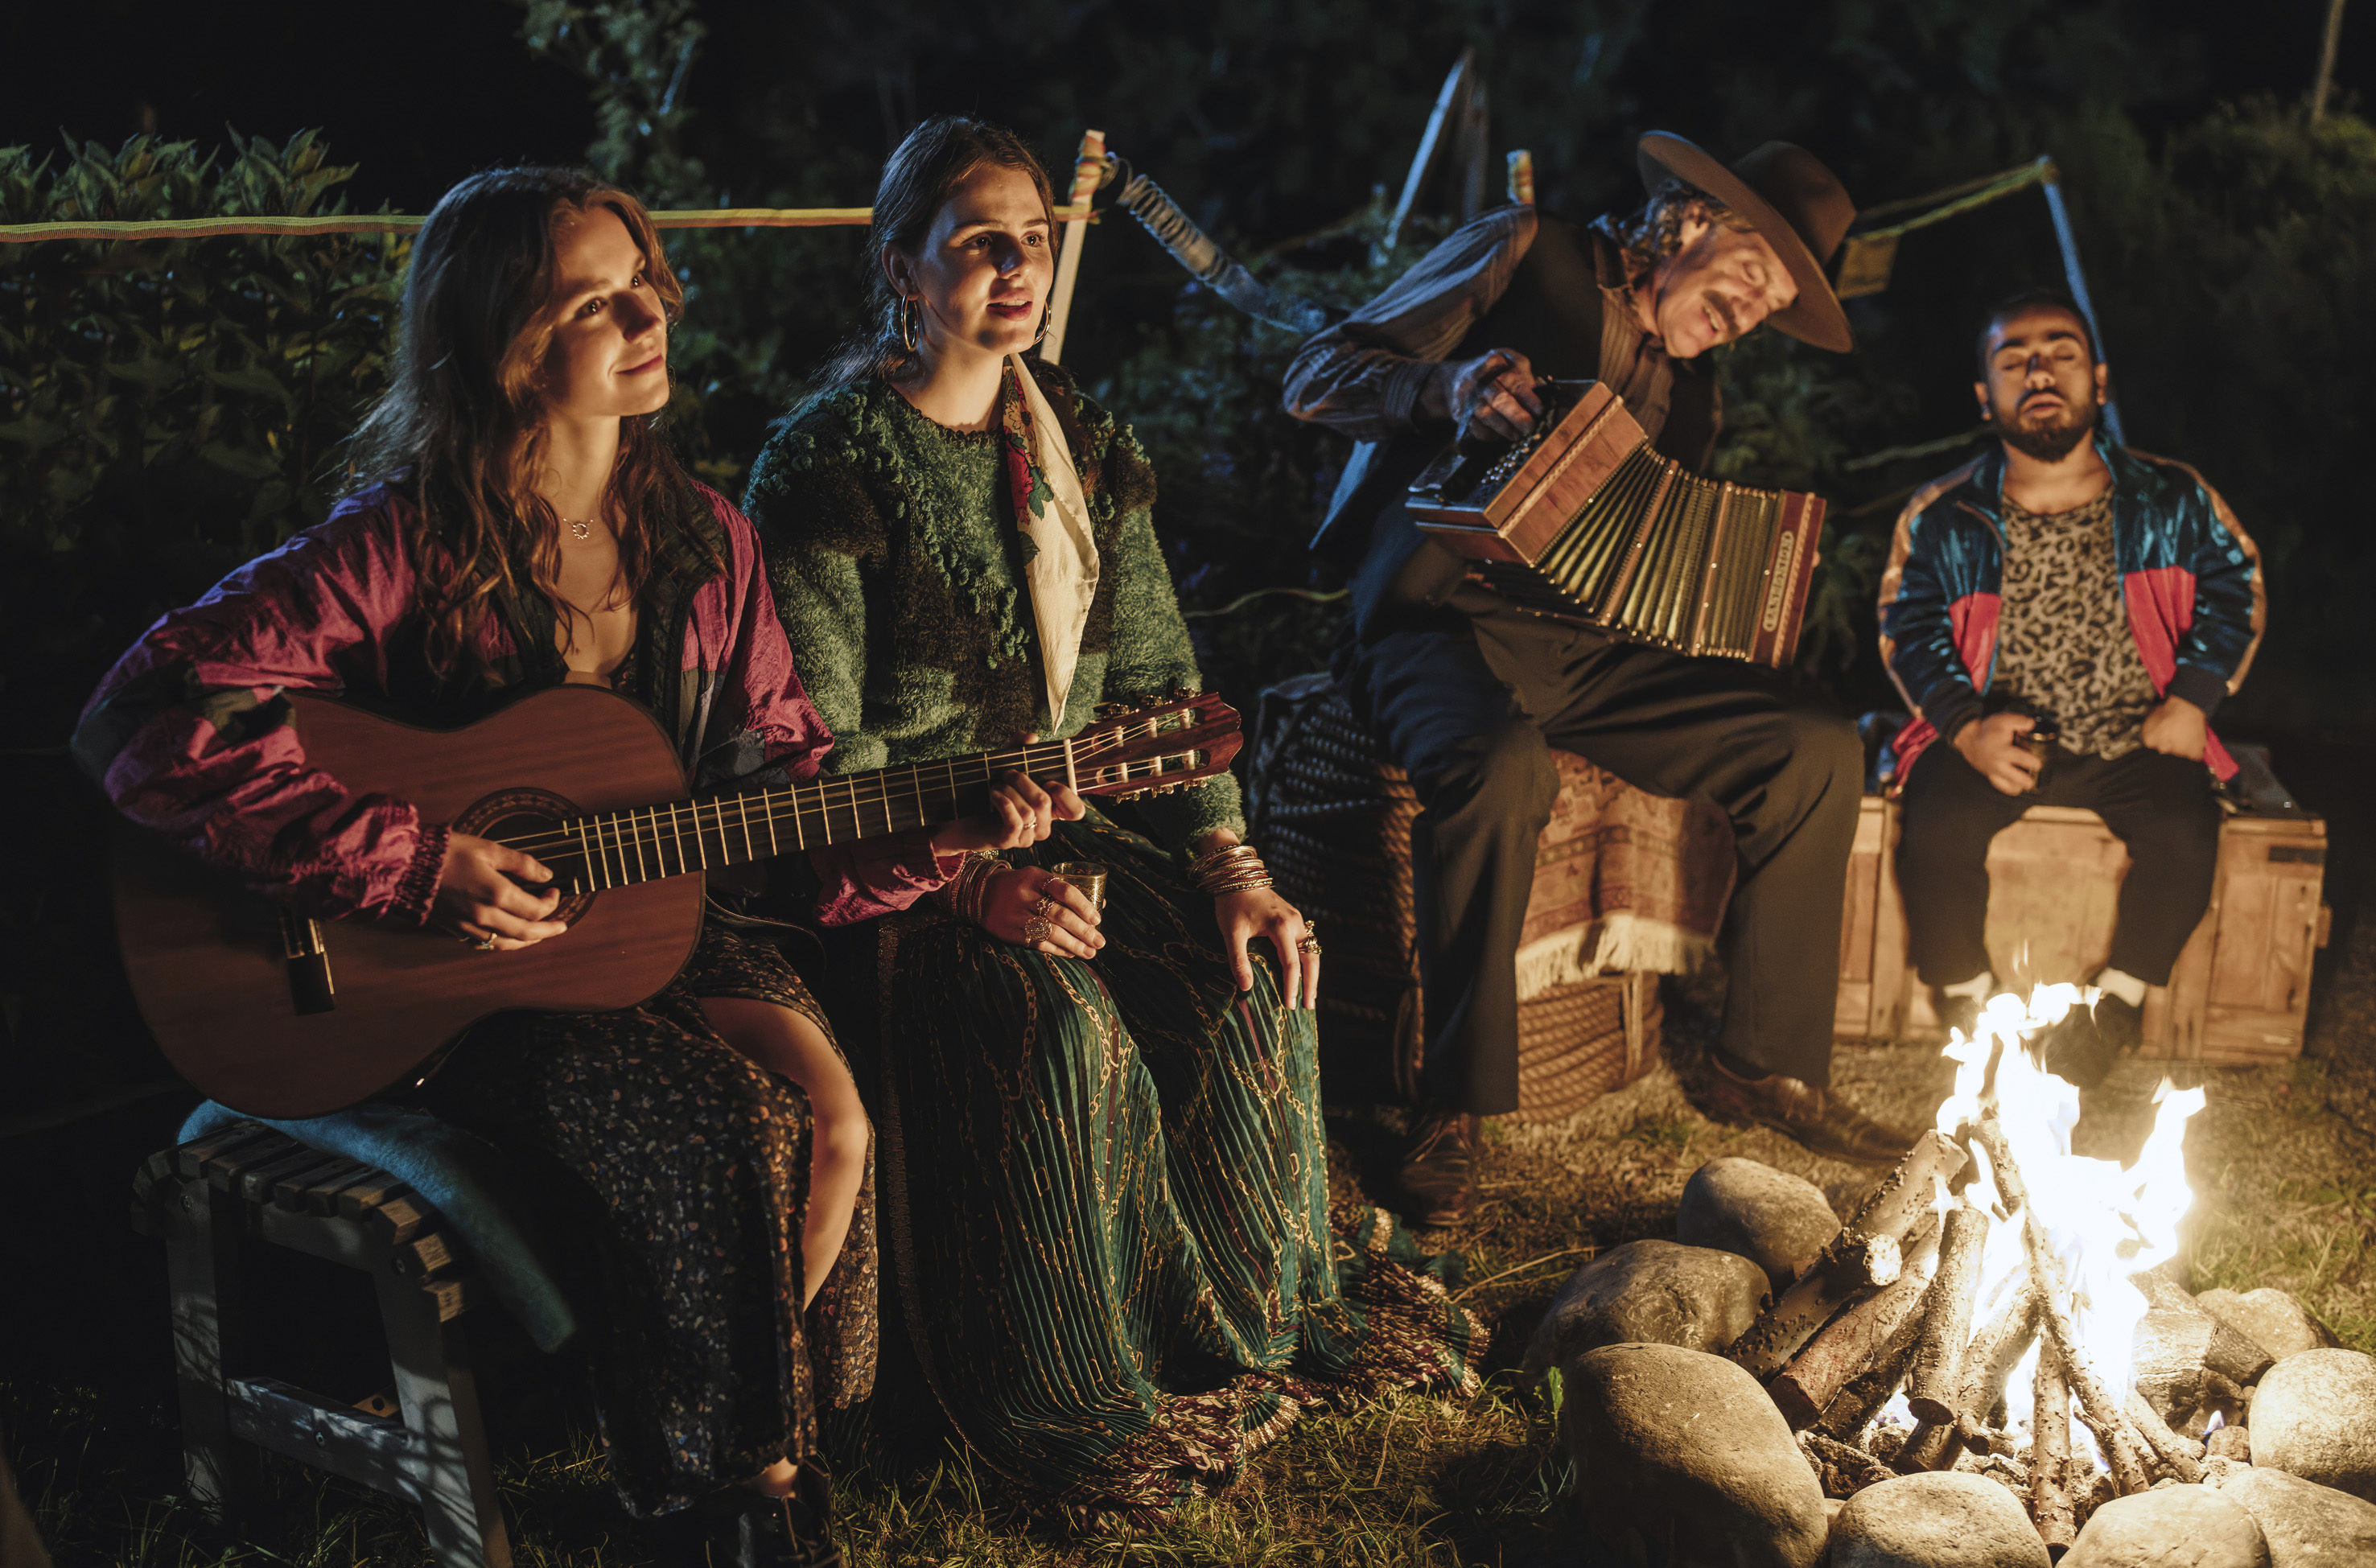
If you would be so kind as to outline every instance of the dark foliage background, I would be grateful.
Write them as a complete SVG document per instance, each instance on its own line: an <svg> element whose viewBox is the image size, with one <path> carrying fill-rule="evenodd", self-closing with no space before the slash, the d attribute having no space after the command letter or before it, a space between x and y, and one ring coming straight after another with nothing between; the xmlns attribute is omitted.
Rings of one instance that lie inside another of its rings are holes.
<svg viewBox="0 0 2376 1568"><path fill-rule="evenodd" d="M1272 281L1342 304L1366 297L1450 221L1439 189L1396 255L1372 250L1446 67L1471 47L1492 98L1492 153L1531 148L1545 206L1580 219L1637 196L1631 144L1648 127L1677 129L1729 157L1773 136L1816 148L1869 206L2051 154L2062 168L2132 440L2194 463L2228 494L2270 556L2274 635L2228 730L2363 730L2370 714L2360 612L2376 582L2357 465L2375 330L2366 259L2376 218L2376 133L2348 112L2311 127L2298 103L2314 59L2323 0L2279 0L2244 21L2213 6L2109 0L1826 0L1780 6L1726 0L1218 0L1194 8L1027 0L991 9L933 0L851 5L744 0L438 0L401 11L268 0L207 15L101 0L40 18L0 70L0 219L316 210L328 202L416 212L469 169L511 158L586 159L660 206L863 204L884 153L922 114L964 110L1014 123L1060 173L1089 125ZM62 1103L155 1074L132 1028L89 1019L89 997L106 989L104 916L89 869L98 816L55 752L99 671L147 620L252 552L318 518L338 483L335 443L376 385L402 249L357 240L0 246L0 684L13 704L16 751L1 769L11 815L71 826L0 842L0 991L26 1106ZM1220 305L1125 218L1092 230L1066 359L1147 439L1165 487L1158 517L1217 683L1238 699L1324 659L1336 611L1308 597L1241 598L1268 587L1327 591L1301 548L1343 445L1277 412L1277 380L1294 342ZM1765 334L1726 352L1728 475L1823 490L1835 504L1805 671L1854 710L1891 700L1871 655L1871 584L1898 496L1963 457L1859 460L1970 430L1969 333L1986 301L2061 274L2044 205L2034 191L1907 237L1890 291L1852 304L1861 352L1835 359ZM852 318L862 248L852 231L681 232L670 250L689 285L675 424L689 459L731 494L766 430ZM2370 46L2347 29L2342 81L2358 81Z"/></svg>

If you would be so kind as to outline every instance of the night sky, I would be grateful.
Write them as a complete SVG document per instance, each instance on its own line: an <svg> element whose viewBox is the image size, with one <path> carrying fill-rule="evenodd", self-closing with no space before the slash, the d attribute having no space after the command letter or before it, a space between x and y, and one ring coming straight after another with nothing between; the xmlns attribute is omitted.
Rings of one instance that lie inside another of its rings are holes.
<svg viewBox="0 0 2376 1568"><path fill-rule="evenodd" d="M333 156L362 166L350 191L352 206L421 211L457 177L497 161L574 161L591 139L594 125L583 86L563 67L531 59L516 36L521 11L505 0L410 0L400 6L265 0L208 6L137 0L75 0L16 11L0 43L0 145L56 146L60 128L111 146L141 128L208 142L227 125L278 141L306 126L325 129ZM2326 0L2280 0L2248 10L2210 0L2161 0L2148 12L2166 31L2192 42L2198 77L2192 93L2139 119L2191 117L2217 101L2256 94L2301 95L2314 71ZM2363 3L2346 10L2337 84L2346 94L2376 82L2376 18ZM699 13L713 30L712 47L735 31L736 18L768 8L751 0L707 0ZM918 113L978 106L918 102ZM1743 10L1772 21L1771 6L1745 2ZM706 101L698 70L690 94L696 106ZM868 193L853 189L840 199L861 204Z"/></svg>

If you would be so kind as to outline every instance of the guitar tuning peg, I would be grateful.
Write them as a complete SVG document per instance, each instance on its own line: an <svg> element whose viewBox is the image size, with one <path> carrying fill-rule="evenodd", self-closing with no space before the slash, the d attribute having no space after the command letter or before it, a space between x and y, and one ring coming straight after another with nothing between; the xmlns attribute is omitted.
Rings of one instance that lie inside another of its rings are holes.
<svg viewBox="0 0 2376 1568"><path fill-rule="evenodd" d="M1101 720L1116 717L1133 710L1133 706L1128 702L1111 701L1095 704L1093 707L1093 718Z"/></svg>

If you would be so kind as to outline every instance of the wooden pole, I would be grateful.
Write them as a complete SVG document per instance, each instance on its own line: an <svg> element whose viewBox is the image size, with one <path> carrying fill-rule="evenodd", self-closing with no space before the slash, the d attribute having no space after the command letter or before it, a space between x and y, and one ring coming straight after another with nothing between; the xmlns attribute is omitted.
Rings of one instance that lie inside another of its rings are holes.
<svg viewBox="0 0 2376 1568"><path fill-rule="evenodd" d="M2345 0L2330 0L2318 68L2310 101L2310 119L2313 125L2323 121L2338 50Z"/></svg>
<svg viewBox="0 0 2376 1568"><path fill-rule="evenodd" d="M2062 196L2059 172L2049 158L2039 160L2043 170L2041 184L2063 263L2068 289L2087 324L2099 362L2109 363L2103 334L2082 268L2073 231ZM2102 406L2105 427L2116 445L2126 445L2124 431L2115 398L2109 393Z"/></svg>
<svg viewBox="0 0 2376 1568"><path fill-rule="evenodd" d="M1457 134L1457 119L1465 118L1469 77L1474 66L1474 48L1465 50L1446 78L1430 117L1418 151L1407 175L1406 182L1380 246L1382 255L1391 252L1446 141L1447 128Z"/></svg>
<svg viewBox="0 0 2376 1568"><path fill-rule="evenodd" d="M1085 132L1078 151L1068 207L1079 214L1064 221L1063 244L1049 310L1048 330L1040 347L1041 358L1049 363L1059 362L1066 334L1071 306L1080 267L1080 250L1087 232L1089 203L1102 177L1105 155L1103 131L1091 129Z"/></svg>

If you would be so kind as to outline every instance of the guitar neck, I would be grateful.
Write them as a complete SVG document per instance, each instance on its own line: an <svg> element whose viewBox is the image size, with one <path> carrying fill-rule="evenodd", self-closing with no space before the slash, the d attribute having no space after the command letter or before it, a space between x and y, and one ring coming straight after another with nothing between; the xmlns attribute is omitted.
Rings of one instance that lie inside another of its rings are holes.
<svg viewBox="0 0 2376 1568"><path fill-rule="evenodd" d="M953 819L975 808L992 779L1018 767L1036 778L1078 782L1075 743L1067 741L816 779L803 784L569 817L502 841L547 861L570 894L588 893L885 836Z"/></svg>

